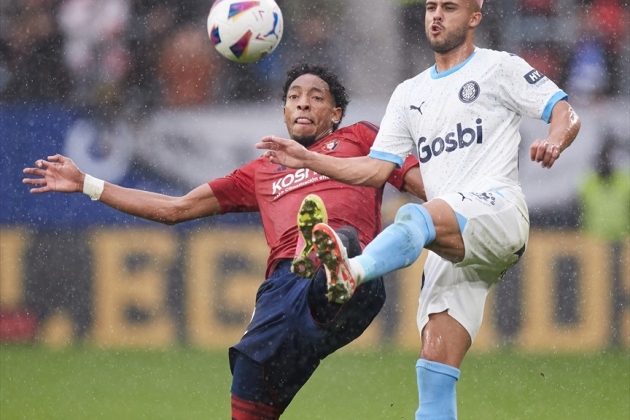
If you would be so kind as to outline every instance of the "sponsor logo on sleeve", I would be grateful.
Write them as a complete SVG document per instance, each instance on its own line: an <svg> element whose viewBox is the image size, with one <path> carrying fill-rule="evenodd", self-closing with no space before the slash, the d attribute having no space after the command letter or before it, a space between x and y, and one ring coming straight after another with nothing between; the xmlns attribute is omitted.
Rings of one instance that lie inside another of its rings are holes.
<svg viewBox="0 0 630 420"><path fill-rule="evenodd" d="M545 79L545 77L542 73L537 70L534 69L526 74L524 77L525 79L528 83L533 85L544 79Z"/></svg>

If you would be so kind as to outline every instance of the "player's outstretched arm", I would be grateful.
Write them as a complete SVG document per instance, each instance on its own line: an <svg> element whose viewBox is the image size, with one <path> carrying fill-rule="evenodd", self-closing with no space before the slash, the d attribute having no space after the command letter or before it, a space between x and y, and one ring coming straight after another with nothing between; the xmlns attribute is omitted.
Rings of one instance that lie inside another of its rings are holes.
<svg viewBox="0 0 630 420"><path fill-rule="evenodd" d="M544 139L536 139L530 148L530 157L532 161L541 162L542 168L551 168L562 152L571 145L578 133L581 125L580 119L567 101L559 101L552 110L550 121L550 126L548 136Z"/></svg>
<svg viewBox="0 0 630 420"><path fill-rule="evenodd" d="M403 180L403 184L401 190L409 193L414 195L418 197L424 201L428 201L427 200L426 194L419 166L415 166L407 171L405 175Z"/></svg>
<svg viewBox="0 0 630 420"><path fill-rule="evenodd" d="M144 191L122 187L105 181L98 200L122 212L147 219L167 224L173 224L221 213L221 207L212 190L208 184L201 185L182 197L175 197ZM31 193L61 192L66 193L82 192L91 193L85 189L86 176L70 158L58 154L47 158L37 160L34 168L24 168L23 173L30 176L23 179L23 183L33 186Z"/></svg>
<svg viewBox="0 0 630 420"><path fill-rule="evenodd" d="M23 183L34 186L30 191L32 193L42 193L55 191L69 193L82 191L83 184L85 176L77 167L72 160L58 154L53 156L49 156L48 160L40 159L35 162L35 168L25 168L23 171L24 174L36 176L38 178L24 178Z"/></svg>
<svg viewBox="0 0 630 420"><path fill-rule="evenodd" d="M371 158L367 156L348 158L339 158L310 151L295 141L274 136L266 136L255 147L259 149L266 149L264 156L274 163L297 169L302 168L308 168L318 173L347 184L378 187L384 184L395 167L394 163Z"/></svg>

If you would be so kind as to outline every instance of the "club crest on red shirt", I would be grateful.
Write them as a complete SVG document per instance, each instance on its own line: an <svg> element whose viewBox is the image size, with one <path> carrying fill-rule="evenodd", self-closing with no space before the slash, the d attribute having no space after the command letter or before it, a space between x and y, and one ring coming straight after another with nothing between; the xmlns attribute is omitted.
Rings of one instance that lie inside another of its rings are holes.
<svg viewBox="0 0 630 420"><path fill-rule="evenodd" d="M331 151L335 149L338 145L339 144L339 140L334 140L328 142L323 145L322 149L327 151Z"/></svg>

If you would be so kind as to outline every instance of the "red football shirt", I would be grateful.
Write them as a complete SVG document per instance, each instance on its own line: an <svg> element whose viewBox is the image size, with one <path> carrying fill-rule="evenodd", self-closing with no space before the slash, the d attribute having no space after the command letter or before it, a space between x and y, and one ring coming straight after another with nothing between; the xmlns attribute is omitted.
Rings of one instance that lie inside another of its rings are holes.
<svg viewBox="0 0 630 420"><path fill-rule="evenodd" d="M236 170L228 176L208 182L221 205L223 213L260 211L266 239L271 251L267 263L266 278L270 275L276 263L281 259L294 257L299 233L297 227L297 214L302 201L308 194L316 194L325 202L328 218L328 224L335 229L347 224L356 228L363 246L370 242L381 230L381 206L383 187L377 188L347 185L305 168L297 170L270 163L268 159L261 157ZM307 149L320 153L342 158L364 156L368 154L378 131L378 127L368 122L361 122L336 131L312 145ZM419 163L411 154L406 160L403 168L394 170L388 181L397 188L401 188L405 172Z"/></svg>

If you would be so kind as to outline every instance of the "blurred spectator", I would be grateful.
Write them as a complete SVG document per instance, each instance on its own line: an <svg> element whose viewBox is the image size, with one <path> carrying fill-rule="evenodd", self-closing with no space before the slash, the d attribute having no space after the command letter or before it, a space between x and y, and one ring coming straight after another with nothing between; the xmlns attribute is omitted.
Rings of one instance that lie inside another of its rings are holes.
<svg viewBox="0 0 630 420"><path fill-rule="evenodd" d="M584 232L596 238L610 243L621 242L627 239L630 234L630 172L615 168L612 162L613 154L615 150L615 138L607 136L598 154L594 169L587 175L580 188L580 196L582 216L582 227Z"/></svg>
<svg viewBox="0 0 630 420"><path fill-rule="evenodd" d="M326 65L332 67L333 71L341 75L347 73L346 61L337 41L343 34L343 16L346 8L340 2L333 0L295 0L282 2L283 12L287 15L284 20L286 34L283 38L283 49L277 58L282 60L285 69L297 62L306 60Z"/></svg>
<svg viewBox="0 0 630 420"><path fill-rule="evenodd" d="M232 62L213 51L212 56L215 61L221 64L216 73L216 85L214 91L220 101L226 102L237 101L256 101L269 99L271 90L268 82L268 74L265 68L261 67L262 62L244 64ZM260 61L268 62L273 61L278 57L275 52L269 56Z"/></svg>
<svg viewBox="0 0 630 420"><path fill-rule="evenodd" d="M579 5L578 22L580 37L574 47L570 64L567 84L570 91L590 96L598 97L604 95L613 95L619 93L620 83L623 73L620 67L620 52L623 41L627 42L628 32L628 12L618 0L593 0Z"/></svg>
<svg viewBox="0 0 630 420"><path fill-rule="evenodd" d="M64 57L67 65L71 70L75 81L73 96L75 103L97 109L112 106L119 108L125 101L125 82L131 67L131 55L125 37L131 11L128 0L68 0L62 3L59 13L59 20L65 36Z"/></svg>
<svg viewBox="0 0 630 420"><path fill-rule="evenodd" d="M210 54L211 47L200 43L209 44L206 33L206 19L212 2L193 0L183 2L176 0L130 0L132 16L127 28L126 34L130 51L133 57L132 64L127 81L128 105L133 114L141 116L167 101L168 105L174 105L172 88L174 83L181 84L184 73L192 74L199 71L198 77L204 73L203 67L208 67L202 62L209 60L206 54ZM187 68L175 75L180 81L168 81L169 71L163 66L167 65L165 60L171 60L171 66L178 61L187 63ZM187 37L194 45L185 45L178 59L172 55L173 44L185 42ZM204 91L197 94L205 99L209 94L204 86L200 86ZM191 93L189 87L184 87L189 92L181 94L188 97ZM189 97L186 101L198 102L200 98L194 99ZM207 57L198 56L194 58L195 53L205 55ZM165 58L165 54L172 54L170 59ZM163 51L170 48L171 52Z"/></svg>
<svg viewBox="0 0 630 420"><path fill-rule="evenodd" d="M164 44L165 40L171 35L178 22L177 6L172 2L160 0L133 0L132 9L132 18L127 33L129 41L129 49L133 59L127 82L128 96L129 100L128 105L134 114L144 113L155 108L161 102L161 94L157 72L160 49L156 47Z"/></svg>
<svg viewBox="0 0 630 420"><path fill-rule="evenodd" d="M178 107L200 105L208 101L214 76L215 65L210 55L210 46L205 31L194 25L185 25L174 31L169 37L165 38L161 49L158 66L158 74L162 87L163 97L162 101L164 105Z"/></svg>
<svg viewBox="0 0 630 420"><path fill-rule="evenodd" d="M163 50L186 25L194 25L209 46L206 33L206 18L213 0L1 0L0 5L0 101L62 101L110 115L131 110L133 116L143 115L161 104L165 90L165 73L159 74ZM352 63L370 63L383 45L369 45L374 56L356 58L358 45L367 41L357 35L356 25L364 25L385 37L395 30L396 61L379 63L374 71L398 73L392 79L399 82L431 64L432 56L424 36L424 0L397 0L386 10L395 12L394 25L383 30L381 21L362 22L363 17L372 17L373 2L324 0L277 0L285 18L285 32L281 43L274 53L258 62L246 65L233 63L221 57L210 47L209 55L213 64L212 77L214 82L205 100L230 102L236 100L253 101L266 100L280 87L287 65L306 58L330 65L340 74L372 71L372 67L351 68L348 57L356 59ZM627 82L628 33L630 17L627 0L566 0L559 2L548 0L496 0L484 6L484 21L477 41L479 46L516 51L532 65L572 94L613 95L628 91ZM521 32L539 36L534 42L518 52L521 41L518 34L505 30L517 19L523 27ZM567 23L579 26L580 37L571 48L571 27L561 31L565 38L553 30ZM569 2L578 6L579 20L567 20L563 14ZM359 77L357 91L372 91ZM365 6L365 11L351 9Z"/></svg>
<svg viewBox="0 0 630 420"><path fill-rule="evenodd" d="M629 30L630 26L629 21L630 19L629 4L626 0L624 5L621 0L593 0L593 15L592 19L597 22L604 45L606 64L607 84L605 93L609 95L614 95L619 93L620 83L622 79L622 72L621 67L623 62L620 53L624 43L628 43L630 35ZM624 64L628 65L627 60Z"/></svg>
<svg viewBox="0 0 630 420"><path fill-rule="evenodd" d="M613 158L618 150L617 138L608 135L604 140L598 154L594 169L587 175L582 184L579 191L581 204L582 230L589 236L606 243L608 251L608 260L607 264L610 268L610 279L601 279L611 282L612 309L611 307L614 328L611 332L611 341L613 345L619 345L622 341L622 333L619 327L624 313L627 309L629 303L627 294L623 286L627 278L627 258L628 252L627 247L624 243L630 238L630 169L621 170L613 164ZM626 137L625 144L629 143L630 139Z"/></svg>
<svg viewBox="0 0 630 420"><path fill-rule="evenodd" d="M556 7L556 2L553 0L519 0L519 5L521 10L521 14L528 16L554 16L557 12Z"/></svg>
<svg viewBox="0 0 630 420"><path fill-rule="evenodd" d="M62 38L56 20L57 0L19 0L14 2L3 3L0 21L0 99L7 101L64 101L71 85L70 76L62 61Z"/></svg>
<svg viewBox="0 0 630 420"><path fill-rule="evenodd" d="M570 92L590 97L593 96L597 97L603 95L606 89L607 82L606 65L604 42L600 35L599 27L602 22L597 22L593 19L592 10L592 4L586 3L578 6L579 13L577 18L578 26L578 32L581 34L573 49L569 67L567 86Z"/></svg>
<svg viewBox="0 0 630 420"><path fill-rule="evenodd" d="M223 101L242 100L256 101L275 99L270 96L280 90L288 67L299 61L307 60L328 65L338 74L343 75L347 70L337 40L342 36L344 8L337 0L276 0L284 17L284 32L281 42L274 52L258 62L244 65L228 61L220 57L222 65L218 77L221 82L217 93Z"/></svg>
<svg viewBox="0 0 630 420"><path fill-rule="evenodd" d="M566 61L564 53L564 49L562 45L553 42L549 42L544 45L528 45L520 51L519 55L534 68L562 87L565 78L563 71Z"/></svg>
<svg viewBox="0 0 630 420"><path fill-rule="evenodd" d="M394 23L398 29L399 38L397 40L396 45L398 49L398 66L400 70L400 81L412 78L429 65L429 61L432 60L433 56L426 40L424 23L426 8L426 0L398 0L398 21Z"/></svg>
<svg viewBox="0 0 630 420"><path fill-rule="evenodd" d="M476 28L475 44L480 47L494 49L503 49L501 44L504 34L505 18L506 10L503 2L488 1L487 6L482 8L482 24Z"/></svg>

